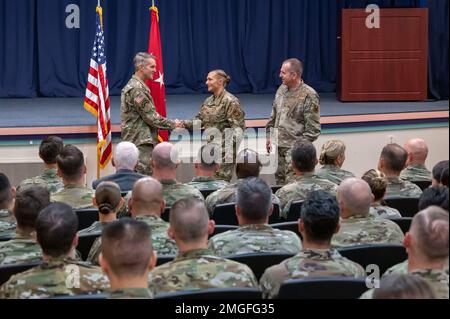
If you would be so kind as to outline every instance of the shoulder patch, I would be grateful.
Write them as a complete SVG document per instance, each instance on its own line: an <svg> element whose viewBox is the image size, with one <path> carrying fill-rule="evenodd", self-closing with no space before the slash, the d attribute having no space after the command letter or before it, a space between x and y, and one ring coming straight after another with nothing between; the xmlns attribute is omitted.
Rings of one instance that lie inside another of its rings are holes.
<svg viewBox="0 0 450 319"><path fill-rule="evenodd" d="M145 96L143 93L138 93L138 95L134 98L134 102L139 105L142 104L143 100L144 102Z"/></svg>

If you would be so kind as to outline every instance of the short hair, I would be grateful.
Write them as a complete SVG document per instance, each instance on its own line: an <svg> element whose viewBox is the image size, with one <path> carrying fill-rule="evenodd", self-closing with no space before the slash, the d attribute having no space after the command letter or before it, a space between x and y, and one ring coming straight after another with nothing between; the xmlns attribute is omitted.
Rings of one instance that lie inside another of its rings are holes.
<svg viewBox="0 0 450 319"><path fill-rule="evenodd" d="M18 226L22 228L35 228L36 220L41 210L48 206L50 203L50 193L47 188L40 186L32 186L17 192L15 201L14 210L14 214L17 221Z"/></svg>
<svg viewBox="0 0 450 319"><path fill-rule="evenodd" d="M200 148L197 156L196 163L199 163L201 167L208 170L212 170L217 165L215 164L220 164L222 159L221 157L221 153L218 145L210 143L205 145L204 145Z"/></svg>
<svg viewBox="0 0 450 319"><path fill-rule="evenodd" d="M303 64L299 59L295 58L291 58L286 60L283 62L283 66L285 64L289 64L290 66L290 72L292 72L296 74L300 77L302 76L303 72Z"/></svg>
<svg viewBox="0 0 450 319"><path fill-rule="evenodd" d="M147 65L146 60L150 59L154 59L156 62L156 57L153 55L146 52L140 52L136 54L133 60L135 71L138 71L141 66L143 66Z"/></svg>
<svg viewBox="0 0 450 319"><path fill-rule="evenodd" d="M436 164L433 168L432 171L432 175L434 179L440 183L441 183L441 179L443 171L447 168L448 170L449 165L449 161L447 160L443 161L441 161Z"/></svg>
<svg viewBox="0 0 450 319"><path fill-rule="evenodd" d="M178 150L171 144L167 142L164 142L157 145L154 149L152 153L152 161L156 168L160 168L161 169L165 168L174 169L177 167L179 157Z"/></svg>
<svg viewBox="0 0 450 319"><path fill-rule="evenodd" d="M134 170L137 163L139 159L139 151L135 144L125 141L121 142L116 146L114 156L114 164L117 169L125 169Z"/></svg>
<svg viewBox="0 0 450 319"><path fill-rule="evenodd" d="M237 155L236 164L236 174L239 179L242 179L250 177L259 177L262 165L260 161L258 153L250 149L244 149Z"/></svg>
<svg viewBox="0 0 450 319"><path fill-rule="evenodd" d="M323 190L318 190L310 193L307 199L303 202L301 210L300 217L303 222L308 239L315 242L329 242L336 230L339 223L340 213L338 202L334 196Z"/></svg>
<svg viewBox="0 0 450 319"><path fill-rule="evenodd" d="M3 173L0 173L0 207L6 204L9 204L13 198L13 195L11 191L11 184L8 177Z"/></svg>
<svg viewBox="0 0 450 319"><path fill-rule="evenodd" d="M447 187L448 187L449 168L450 167L446 167L442 172L441 177L441 184Z"/></svg>
<svg viewBox="0 0 450 319"><path fill-rule="evenodd" d="M37 240L41 247L44 254L54 257L60 257L68 254L71 250L73 241L77 233L78 223L78 219L71 206L60 202L54 202L49 205L40 212L35 225Z"/></svg>
<svg viewBox="0 0 450 319"><path fill-rule="evenodd" d="M39 155L42 160L47 164L56 164L56 159L58 154L60 153L64 146L63 140L59 137L55 136L48 136L47 138L43 139L40 145L39 150Z"/></svg>
<svg viewBox="0 0 450 319"><path fill-rule="evenodd" d="M260 222L267 218L272 202L272 192L270 186L266 182L259 178L255 177L251 177L243 180L243 181L238 187L236 193L236 200L237 204L240 208L242 216L246 219L250 221Z"/></svg>
<svg viewBox="0 0 450 319"><path fill-rule="evenodd" d="M80 178L83 174L84 160L84 156L82 152L75 146L70 144L64 146L64 147L57 157L57 165L64 179L71 179Z"/></svg>
<svg viewBox="0 0 450 319"><path fill-rule="evenodd" d="M296 141L293 147L291 154L292 159L292 163L299 171L304 172L310 172L314 171L317 162L317 158L316 149L311 141L305 138L301 138Z"/></svg>
<svg viewBox="0 0 450 319"><path fill-rule="evenodd" d="M363 174L362 179L368 183L371 189L373 196L374 194L375 201L381 200L384 196L386 192L388 181L386 175L382 172L378 170L374 169L371 169Z"/></svg>
<svg viewBox="0 0 450 319"><path fill-rule="evenodd" d="M179 239L185 242L196 242L208 235L208 228L209 216L207 210L203 201L193 197L189 197L176 201L173 205L170 212L170 226L177 235Z"/></svg>
<svg viewBox="0 0 450 319"><path fill-rule="evenodd" d="M119 185L114 182L110 181L105 181L100 183L97 187L95 191L95 199L98 207L99 213L105 215L116 211L121 200L121 191Z"/></svg>
<svg viewBox="0 0 450 319"><path fill-rule="evenodd" d="M385 165L387 169L393 171L398 172L402 171L405 167L408 155L404 148L397 144L393 143L394 144L389 144L384 147L382 151L381 156L384 160Z"/></svg>
<svg viewBox="0 0 450 319"><path fill-rule="evenodd" d="M417 239L416 241L418 250L430 261L442 260L448 258L449 254L449 213L440 207L435 206L431 206L421 211L414 216L410 229L410 233L414 234Z"/></svg>
<svg viewBox="0 0 450 319"><path fill-rule="evenodd" d="M348 178L343 181L339 186L337 191L338 201L343 201L348 212L351 216L360 215L367 216L369 213L372 197L372 193L370 187L367 182L361 179L355 178Z"/></svg>
<svg viewBox="0 0 450 319"><path fill-rule="evenodd" d="M430 206L437 206L442 208L448 211L449 209L449 191L447 187L430 187L425 189L421 195L419 199L418 207L420 211L425 209Z"/></svg>
<svg viewBox="0 0 450 319"><path fill-rule="evenodd" d="M428 281L419 276L408 274L399 274L395 275L390 275L382 278L379 288L374 290L373 299L435 299L437 298L432 286Z"/></svg>
<svg viewBox="0 0 450 319"><path fill-rule="evenodd" d="M345 153L346 148L345 143L339 140L330 140L332 141L327 141L322 147L319 159L320 164L323 165L331 165L335 164L336 161L339 156Z"/></svg>
<svg viewBox="0 0 450 319"><path fill-rule="evenodd" d="M151 231L150 227L144 222L128 218L124 218L107 224L103 229L101 237L102 245L102 256L107 261L109 266L114 274L121 277L127 277L140 276L144 275L148 267L153 250L152 246Z"/></svg>
<svg viewBox="0 0 450 319"><path fill-rule="evenodd" d="M214 73L216 77L223 80L224 86L225 87L231 82L231 78L224 70L218 69L216 70L210 71L210 73Z"/></svg>

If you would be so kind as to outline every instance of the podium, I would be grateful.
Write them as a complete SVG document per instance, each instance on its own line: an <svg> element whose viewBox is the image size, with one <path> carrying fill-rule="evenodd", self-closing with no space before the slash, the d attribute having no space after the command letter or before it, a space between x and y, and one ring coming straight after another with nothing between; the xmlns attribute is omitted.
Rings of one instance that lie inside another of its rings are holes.
<svg viewBox="0 0 450 319"><path fill-rule="evenodd" d="M380 20L379 28L370 28L366 27L366 21L370 13L366 13L364 9L342 9L338 38L338 55L337 96L342 101L422 101L427 99L428 49L428 8L395 9L380 9Z"/></svg>

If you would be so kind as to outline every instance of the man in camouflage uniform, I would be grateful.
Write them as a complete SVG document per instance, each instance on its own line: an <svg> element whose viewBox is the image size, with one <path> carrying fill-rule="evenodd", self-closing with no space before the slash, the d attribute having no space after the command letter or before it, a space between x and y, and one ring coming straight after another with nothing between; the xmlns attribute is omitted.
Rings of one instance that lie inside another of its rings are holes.
<svg viewBox="0 0 450 319"><path fill-rule="evenodd" d="M35 185L43 186L47 188L51 192L49 193L54 193L64 187L61 177L57 176L57 167L56 160L57 156L63 148L63 140L56 136L50 136L41 141L39 149L39 156L44 162L45 167L41 175L22 181L19 186L17 190Z"/></svg>
<svg viewBox="0 0 450 319"><path fill-rule="evenodd" d="M177 150L175 149L173 145L167 142L164 142L157 145L154 150L151 162L153 173L153 177L162 184L164 199L168 207L170 207L179 199L187 197L195 197L199 199L204 200L203 196L199 190L192 186L180 183L176 179L176 171L179 163Z"/></svg>
<svg viewBox="0 0 450 319"><path fill-rule="evenodd" d="M135 73L121 92L121 136L123 141L128 141L133 143L139 148L139 162L136 168L136 172L150 176L152 172L149 161L152 156L152 150L158 142L158 129L166 129L173 130L179 122L169 120L161 116L157 113L151 93L144 81L152 80L156 67L156 60L154 56L144 52L136 54L134 59Z"/></svg>
<svg viewBox="0 0 450 319"><path fill-rule="evenodd" d="M16 187L11 186L10 182L8 178L4 173L0 173L0 237L11 237L14 233L16 226L15 218L12 212L14 206L14 202L16 194Z"/></svg>
<svg viewBox="0 0 450 319"><path fill-rule="evenodd" d="M219 172L215 174L217 178L230 182L234 171L236 154L243 136L245 129L245 122L244 120L245 114L242 110L239 100L225 89L226 85L232 80L223 70L214 70L208 74L206 83L209 92L214 94L204 101L197 116L192 120L188 121L184 121L184 126L189 129L193 128L198 129L202 128L205 129L207 143L212 143L217 146L221 146L222 154L222 161Z"/></svg>
<svg viewBox="0 0 450 319"><path fill-rule="evenodd" d="M363 277L366 275L364 269L358 264L349 260L341 255L337 250L331 248L331 237L339 230L339 207L335 198L323 190L313 191L309 196L308 199L304 201L301 212L301 218L299 221L299 230L303 239L303 249L295 256L267 269L264 273L260 281L261 291L262 289L264 298L272 298L277 297L281 284L288 279L296 279L314 277Z"/></svg>
<svg viewBox="0 0 450 319"><path fill-rule="evenodd" d="M201 191L213 191L221 189L229 184L229 183L223 180L217 179L214 177L215 173L219 170L220 166L220 154L217 147L214 146L214 144L208 144L201 147L198 154L197 160L194 165L196 176L187 184L193 186Z"/></svg>
<svg viewBox="0 0 450 319"><path fill-rule="evenodd" d="M274 142L278 156L278 166L276 174L275 174L277 185L284 185L292 181L294 173L291 166L291 151L293 143L300 137L304 137L311 141L315 141L321 133L320 116L320 108L319 97L315 90L303 82L302 78L303 68L302 62L297 59L290 59L283 62L280 73L280 77L283 83L279 88L277 92L273 103L271 116L266 126L267 141L266 146L268 154L272 149L272 142Z"/></svg>
<svg viewBox="0 0 450 319"><path fill-rule="evenodd" d="M423 191L418 186L407 180L402 180L399 176L404 167L408 156L406 151L398 144L389 144L383 148L378 165L378 169L384 173L388 180L388 185L386 191L386 197L398 197L419 198Z"/></svg>
<svg viewBox="0 0 450 319"><path fill-rule="evenodd" d="M341 226L339 232L332 238L332 247L342 247L366 244L401 244L404 238L403 232L397 224L390 220L386 219L375 219L369 215L371 200L373 196L370 187L364 180L355 178L350 178L343 181L339 187L337 193L337 199L340 207L341 219Z"/></svg>
<svg viewBox="0 0 450 319"><path fill-rule="evenodd" d="M448 270L449 248L449 219L448 212L437 206L431 206L415 215L411 225L410 231L405 235L404 245L408 253L408 261L394 266L387 270L383 276L406 273L421 277L429 282L433 288L438 298L449 299L449 277ZM369 290L360 297L362 298L372 298L373 290Z"/></svg>
<svg viewBox="0 0 450 319"><path fill-rule="evenodd" d="M209 240L209 247L217 256L222 256L251 253L290 253L295 254L299 252L301 248L301 242L299 237L294 232L275 229L268 225L269 221L269 217L273 209L271 189L267 183L260 179L255 177L251 177L246 179L238 186L237 191L236 213L240 228L216 235Z"/></svg>
<svg viewBox="0 0 450 319"><path fill-rule="evenodd" d="M259 177L261 169L261 164L258 153L249 149L244 149L238 154L237 158L236 171L237 181L226 186L225 187L214 192L209 195L206 200L206 206L210 216L213 216L214 210L217 205L231 203L236 203L236 191L240 184L246 179L252 177ZM280 204L280 201L276 195L272 195L272 200L273 204Z"/></svg>
<svg viewBox="0 0 450 319"><path fill-rule="evenodd" d="M353 173L352 173L341 168L345 160L345 151L346 147L343 141L337 140L332 140L326 142L322 147L319 159L320 164L323 165L317 172L317 175L321 178L328 180L338 185L346 178L355 177Z"/></svg>
<svg viewBox="0 0 450 319"><path fill-rule="evenodd" d="M331 195L335 195L337 190L337 185L327 180L318 177L314 172L315 167L317 164L317 159L316 150L312 142L304 138L300 138L294 145L292 149L292 166L295 173L295 181L279 189L276 193L281 203L281 217L285 218L287 217L292 201L298 201L305 200L312 191L322 189L328 191Z"/></svg>
<svg viewBox="0 0 450 319"><path fill-rule="evenodd" d="M17 192L15 203L14 212L17 222L17 229L12 239L4 242L0 242L0 266L13 264L24 263L38 262L42 261L42 252L40 247L35 238L35 223L39 213L42 209L49 205L50 201L50 194L46 187L39 186L31 186Z"/></svg>
<svg viewBox="0 0 450 319"><path fill-rule="evenodd" d="M215 256L207 247L208 237L214 230L214 222L209 220L203 201L193 198L186 198L176 202L172 208L170 221L169 234L176 242L180 251L177 257L172 261L155 268L149 275L149 282L150 290L156 294L185 290L191 290L213 288L250 287L257 287L257 281L252 271L245 265L220 257Z"/></svg>
<svg viewBox="0 0 450 319"><path fill-rule="evenodd" d="M40 265L22 273L13 276L4 284L0 288L0 298L26 299L31 298L45 298L64 295L95 294L105 292L109 287L109 281L102 273L100 267L76 261L67 256L73 255L77 241L77 229L78 225L77 216L69 205L62 203L52 203L40 213L36 221L36 229L37 239L43 251L43 263Z"/></svg>
<svg viewBox="0 0 450 319"><path fill-rule="evenodd" d="M425 166L425 162L427 158L428 154L428 148L426 142L422 139L417 138L406 141L404 147L408 155L406 164L406 168L400 173L400 178L404 180L415 181L431 181L431 173Z"/></svg>
<svg viewBox="0 0 450 319"><path fill-rule="evenodd" d="M107 225L102 233L102 252L99 260L102 269L109 279L111 287L110 298L115 299L149 299L153 297L148 287L148 276L149 270L153 269L156 263L156 254L152 247L152 236L150 228L146 223L130 219L123 219L111 223Z"/></svg>
<svg viewBox="0 0 450 319"><path fill-rule="evenodd" d="M93 208L94 189L86 187L86 167L83 154L75 145L66 145L57 157L58 174L63 177L64 188L51 195L51 202L62 202L68 204L74 209L80 209Z"/></svg>

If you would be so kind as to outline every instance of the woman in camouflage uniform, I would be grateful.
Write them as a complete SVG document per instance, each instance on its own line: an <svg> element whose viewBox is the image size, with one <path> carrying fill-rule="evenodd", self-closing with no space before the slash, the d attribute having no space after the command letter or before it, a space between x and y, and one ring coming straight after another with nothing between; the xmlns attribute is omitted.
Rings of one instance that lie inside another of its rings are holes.
<svg viewBox="0 0 450 319"><path fill-rule="evenodd" d="M206 83L208 90L213 95L206 99L202 105L198 114L193 120L184 121L185 128L191 129L194 127L200 127L206 130L206 137L207 143L214 143L222 146L222 161L219 172L215 174L217 178L225 180L229 182L232 177L235 165L236 152L242 139L245 128L244 113L241 108L238 98L225 90L226 86L232 79L222 70L214 70L209 73L207 77ZM221 136L219 140L219 132Z"/></svg>
<svg viewBox="0 0 450 319"><path fill-rule="evenodd" d="M355 177L353 173L347 171L342 169L341 168L345 160L345 152L346 146L342 141L338 140L332 140L326 142L322 147L319 160L320 164L323 165L317 172L317 175L324 179L326 179L338 185L346 178Z"/></svg>

